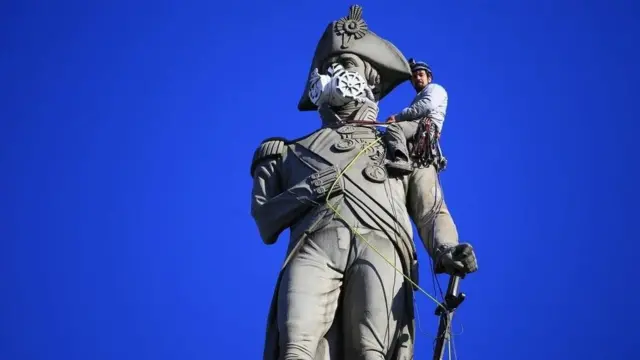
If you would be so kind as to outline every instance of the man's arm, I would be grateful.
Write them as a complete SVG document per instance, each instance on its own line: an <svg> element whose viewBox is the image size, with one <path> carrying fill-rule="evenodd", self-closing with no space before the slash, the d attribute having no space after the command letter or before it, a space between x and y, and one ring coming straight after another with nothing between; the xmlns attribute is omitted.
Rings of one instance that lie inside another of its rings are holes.
<svg viewBox="0 0 640 360"><path fill-rule="evenodd" d="M252 172L253 182L251 212L264 243L269 244L275 243L280 233L314 205L324 200L327 193L337 178L338 171L335 167L320 171L309 176L300 182L285 190L281 186L281 171L283 156L286 151L286 143L281 139L270 139L263 142L260 147L256 150L252 164ZM332 195L341 192L340 182L333 188Z"/></svg>
<svg viewBox="0 0 640 360"><path fill-rule="evenodd" d="M417 120L428 116L432 116L439 120L443 120L445 114L448 98L447 92L441 85L431 83L427 87L427 89L420 93L419 98L414 101L412 105L404 109L394 116L396 121L406 121Z"/></svg>

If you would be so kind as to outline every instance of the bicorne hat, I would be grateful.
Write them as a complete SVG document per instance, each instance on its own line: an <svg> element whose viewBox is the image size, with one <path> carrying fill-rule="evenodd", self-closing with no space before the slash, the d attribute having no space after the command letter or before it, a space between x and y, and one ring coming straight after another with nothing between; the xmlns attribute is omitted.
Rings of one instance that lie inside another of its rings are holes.
<svg viewBox="0 0 640 360"><path fill-rule="evenodd" d="M403 82L411 78L411 71L408 61L404 56L393 44L371 32L362 17L362 8L358 5L351 5L348 16L342 18L329 24L318 43L306 81L305 89L298 104L298 110L303 111L317 110L317 106L312 103L308 95L309 87L308 81L310 73L316 68L320 68L323 62L330 57L345 53L350 53L358 56L372 65L377 71L380 76L380 100Z"/></svg>

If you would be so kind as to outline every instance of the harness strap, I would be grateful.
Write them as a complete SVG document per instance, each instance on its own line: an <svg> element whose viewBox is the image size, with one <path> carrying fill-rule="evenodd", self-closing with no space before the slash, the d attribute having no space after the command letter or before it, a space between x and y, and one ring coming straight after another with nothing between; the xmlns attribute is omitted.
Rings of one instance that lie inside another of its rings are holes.
<svg viewBox="0 0 640 360"><path fill-rule="evenodd" d="M438 142L439 135L436 127L432 127L432 120L429 118L424 118L420 120L417 133L418 133L417 137L414 141L414 146L410 155L419 165L427 166L431 165L435 166L437 171L440 171L444 168L443 163L444 156L441 154Z"/></svg>

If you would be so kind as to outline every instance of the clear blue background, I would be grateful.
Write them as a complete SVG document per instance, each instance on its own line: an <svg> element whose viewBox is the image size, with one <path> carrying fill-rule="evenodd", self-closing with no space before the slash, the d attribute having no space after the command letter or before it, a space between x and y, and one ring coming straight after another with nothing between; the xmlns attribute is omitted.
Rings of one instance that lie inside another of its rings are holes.
<svg viewBox="0 0 640 360"><path fill-rule="evenodd" d="M0 237L0 360L205 359L261 359L267 312L277 274L285 253L286 237L270 248L262 244L249 213L251 183L249 168L252 153L261 140L270 136L299 137L320 125L316 113L299 113L296 108L317 40L329 22L347 14L349 2L144 1L62 2L5 1L0 7L0 121ZM636 131L640 56L636 53L639 8L630 1L423 1L363 2L364 16L372 30L395 43L406 56L427 60L451 95L443 143L451 165L443 175L444 190L463 239L475 244L481 270L462 282L468 298L459 311L455 326L457 353L460 359L639 359L636 263L638 196ZM418 294L421 328L415 358L428 360L436 323L433 302ZM414 95L408 82L381 102L382 117L400 110ZM423 286L431 290L427 265L422 267Z"/></svg>

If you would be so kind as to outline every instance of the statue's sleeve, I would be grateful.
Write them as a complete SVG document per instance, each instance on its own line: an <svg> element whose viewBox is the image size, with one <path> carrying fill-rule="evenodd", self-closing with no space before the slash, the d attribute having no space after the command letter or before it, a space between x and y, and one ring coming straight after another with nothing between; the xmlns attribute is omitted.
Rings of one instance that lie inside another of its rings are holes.
<svg viewBox="0 0 640 360"><path fill-rule="evenodd" d="M263 242L267 244L275 243L280 233L290 226L298 217L302 215L320 200L321 196L327 192L336 178L336 171L332 169L310 175L287 189L282 188L283 180L283 155L286 150L286 143L281 140L267 140L256 150L252 164L251 171L253 179L251 214L258 227Z"/></svg>
<svg viewBox="0 0 640 360"><path fill-rule="evenodd" d="M431 166L424 168L418 168L409 176L408 183L408 187L407 204L410 215L416 225L421 239L429 255L433 258L434 254L434 250L443 245L453 246L458 244L458 234L456 226L446 204L442 190L435 169Z"/></svg>

